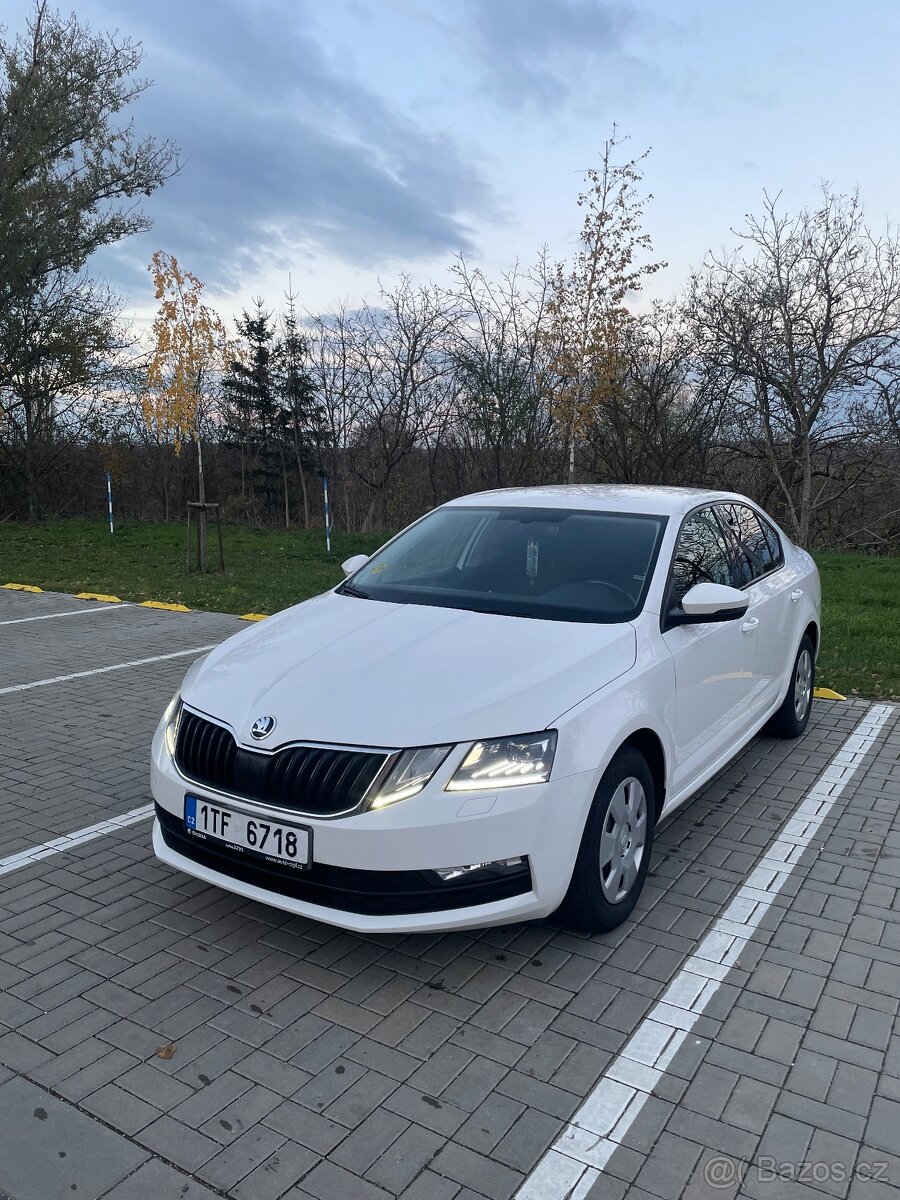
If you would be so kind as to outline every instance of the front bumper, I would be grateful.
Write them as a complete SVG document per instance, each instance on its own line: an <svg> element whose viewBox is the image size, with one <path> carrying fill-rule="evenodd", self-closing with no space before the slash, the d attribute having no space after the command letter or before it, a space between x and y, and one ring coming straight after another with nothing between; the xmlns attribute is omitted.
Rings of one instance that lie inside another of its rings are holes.
<svg viewBox="0 0 900 1200"><path fill-rule="evenodd" d="M281 909L358 932L414 932L480 927L548 916L559 906L567 889L596 781L591 773L490 793L446 793L441 772L419 796L382 810L329 820L315 819L239 800L193 784L181 777L158 735L153 744L151 786L158 810L153 832L153 849L159 860L209 883ZM210 840L199 840L183 832L184 793L198 793L239 810L301 823L313 829L313 866L309 871L281 870L258 858L242 855ZM525 867L466 881L441 882L434 870L521 857Z"/></svg>

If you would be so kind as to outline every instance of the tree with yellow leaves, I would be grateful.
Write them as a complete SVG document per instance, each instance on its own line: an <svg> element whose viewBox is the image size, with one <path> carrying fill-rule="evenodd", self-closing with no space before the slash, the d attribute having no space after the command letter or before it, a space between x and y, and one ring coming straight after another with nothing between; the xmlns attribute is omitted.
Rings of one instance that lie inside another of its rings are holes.
<svg viewBox="0 0 900 1200"><path fill-rule="evenodd" d="M641 230L644 205L653 196L639 197L637 190L643 176L641 165L649 150L636 159L618 162L615 153L623 141L614 128L611 137L605 142L599 166L586 171L586 188L578 197L578 206L585 210L579 249L570 268L560 262L552 282L550 336L556 362L556 418L565 427L568 446L568 480L573 483L575 471L575 447L579 430L589 423L593 413L615 385L619 374L619 356L630 317L625 298L641 289L643 278L668 265L664 262L635 262L640 255L653 250L650 235Z"/></svg>
<svg viewBox="0 0 900 1200"><path fill-rule="evenodd" d="M156 298L160 303L153 327L153 348L147 372L147 389L143 403L145 421L158 433L171 430L177 454L184 441L191 440L197 445L198 498L201 505L205 503L201 426L213 381L223 368L226 332L219 316L202 301L203 284L196 276L180 267L175 256L158 250L153 255L148 269L153 279ZM204 508L199 508L200 569L206 571L206 517Z"/></svg>

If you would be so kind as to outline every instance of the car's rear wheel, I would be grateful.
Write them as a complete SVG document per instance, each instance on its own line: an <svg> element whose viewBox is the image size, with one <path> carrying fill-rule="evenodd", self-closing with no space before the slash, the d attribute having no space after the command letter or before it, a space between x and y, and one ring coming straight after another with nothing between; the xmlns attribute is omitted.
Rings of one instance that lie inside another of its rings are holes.
<svg viewBox="0 0 900 1200"><path fill-rule="evenodd" d="M786 695L780 707L768 724L767 731L775 736L789 739L799 737L806 729L811 712L815 682L815 650L809 635L805 634L797 651Z"/></svg>
<svg viewBox="0 0 900 1200"><path fill-rule="evenodd" d="M608 932L621 924L632 911L643 887L652 848L655 818L655 792L652 774L643 756L634 748L627 746L618 751L603 776L589 813L568 892L559 913L568 926L590 933Z"/></svg>

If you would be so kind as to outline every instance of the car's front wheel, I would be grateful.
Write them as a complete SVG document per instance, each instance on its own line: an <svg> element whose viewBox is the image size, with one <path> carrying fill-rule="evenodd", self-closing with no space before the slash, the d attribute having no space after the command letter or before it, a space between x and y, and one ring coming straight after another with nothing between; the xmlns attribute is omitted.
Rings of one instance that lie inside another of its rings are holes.
<svg viewBox="0 0 900 1200"><path fill-rule="evenodd" d="M608 932L621 924L632 911L644 884L653 843L655 808L655 792L652 775L644 757L634 747L626 746L617 752L602 778L589 813L568 892L559 913L568 926L592 933Z"/></svg>
<svg viewBox="0 0 900 1200"><path fill-rule="evenodd" d="M815 679L815 650L809 635L805 634L800 643L794 663L787 692L781 706L769 722L766 732L778 737L789 739L799 737L806 729L811 712Z"/></svg>

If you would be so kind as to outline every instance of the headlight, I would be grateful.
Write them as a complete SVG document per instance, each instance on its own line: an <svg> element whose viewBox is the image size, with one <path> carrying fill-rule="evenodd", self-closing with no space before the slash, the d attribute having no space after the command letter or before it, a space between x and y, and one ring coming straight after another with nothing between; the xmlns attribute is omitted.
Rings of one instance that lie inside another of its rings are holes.
<svg viewBox="0 0 900 1200"><path fill-rule="evenodd" d="M550 775L557 741L556 730L475 743L446 786L447 791L468 791L500 788L547 781Z"/></svg>
<svg viewBox="0 0 900 1200"><path fill-rule="evenodd" d="M165 743L169 756L174 757L178 729L182 708L180 692L176 692L166 709L163 716L165 723Z"/></svg>
<svg viewBox="0 0 900 1200"><path fill-rule="evenodd" d="M415 796L423 789L450 751L450 744L403 751L368 804L369 809L378 809Z"/></svg>

